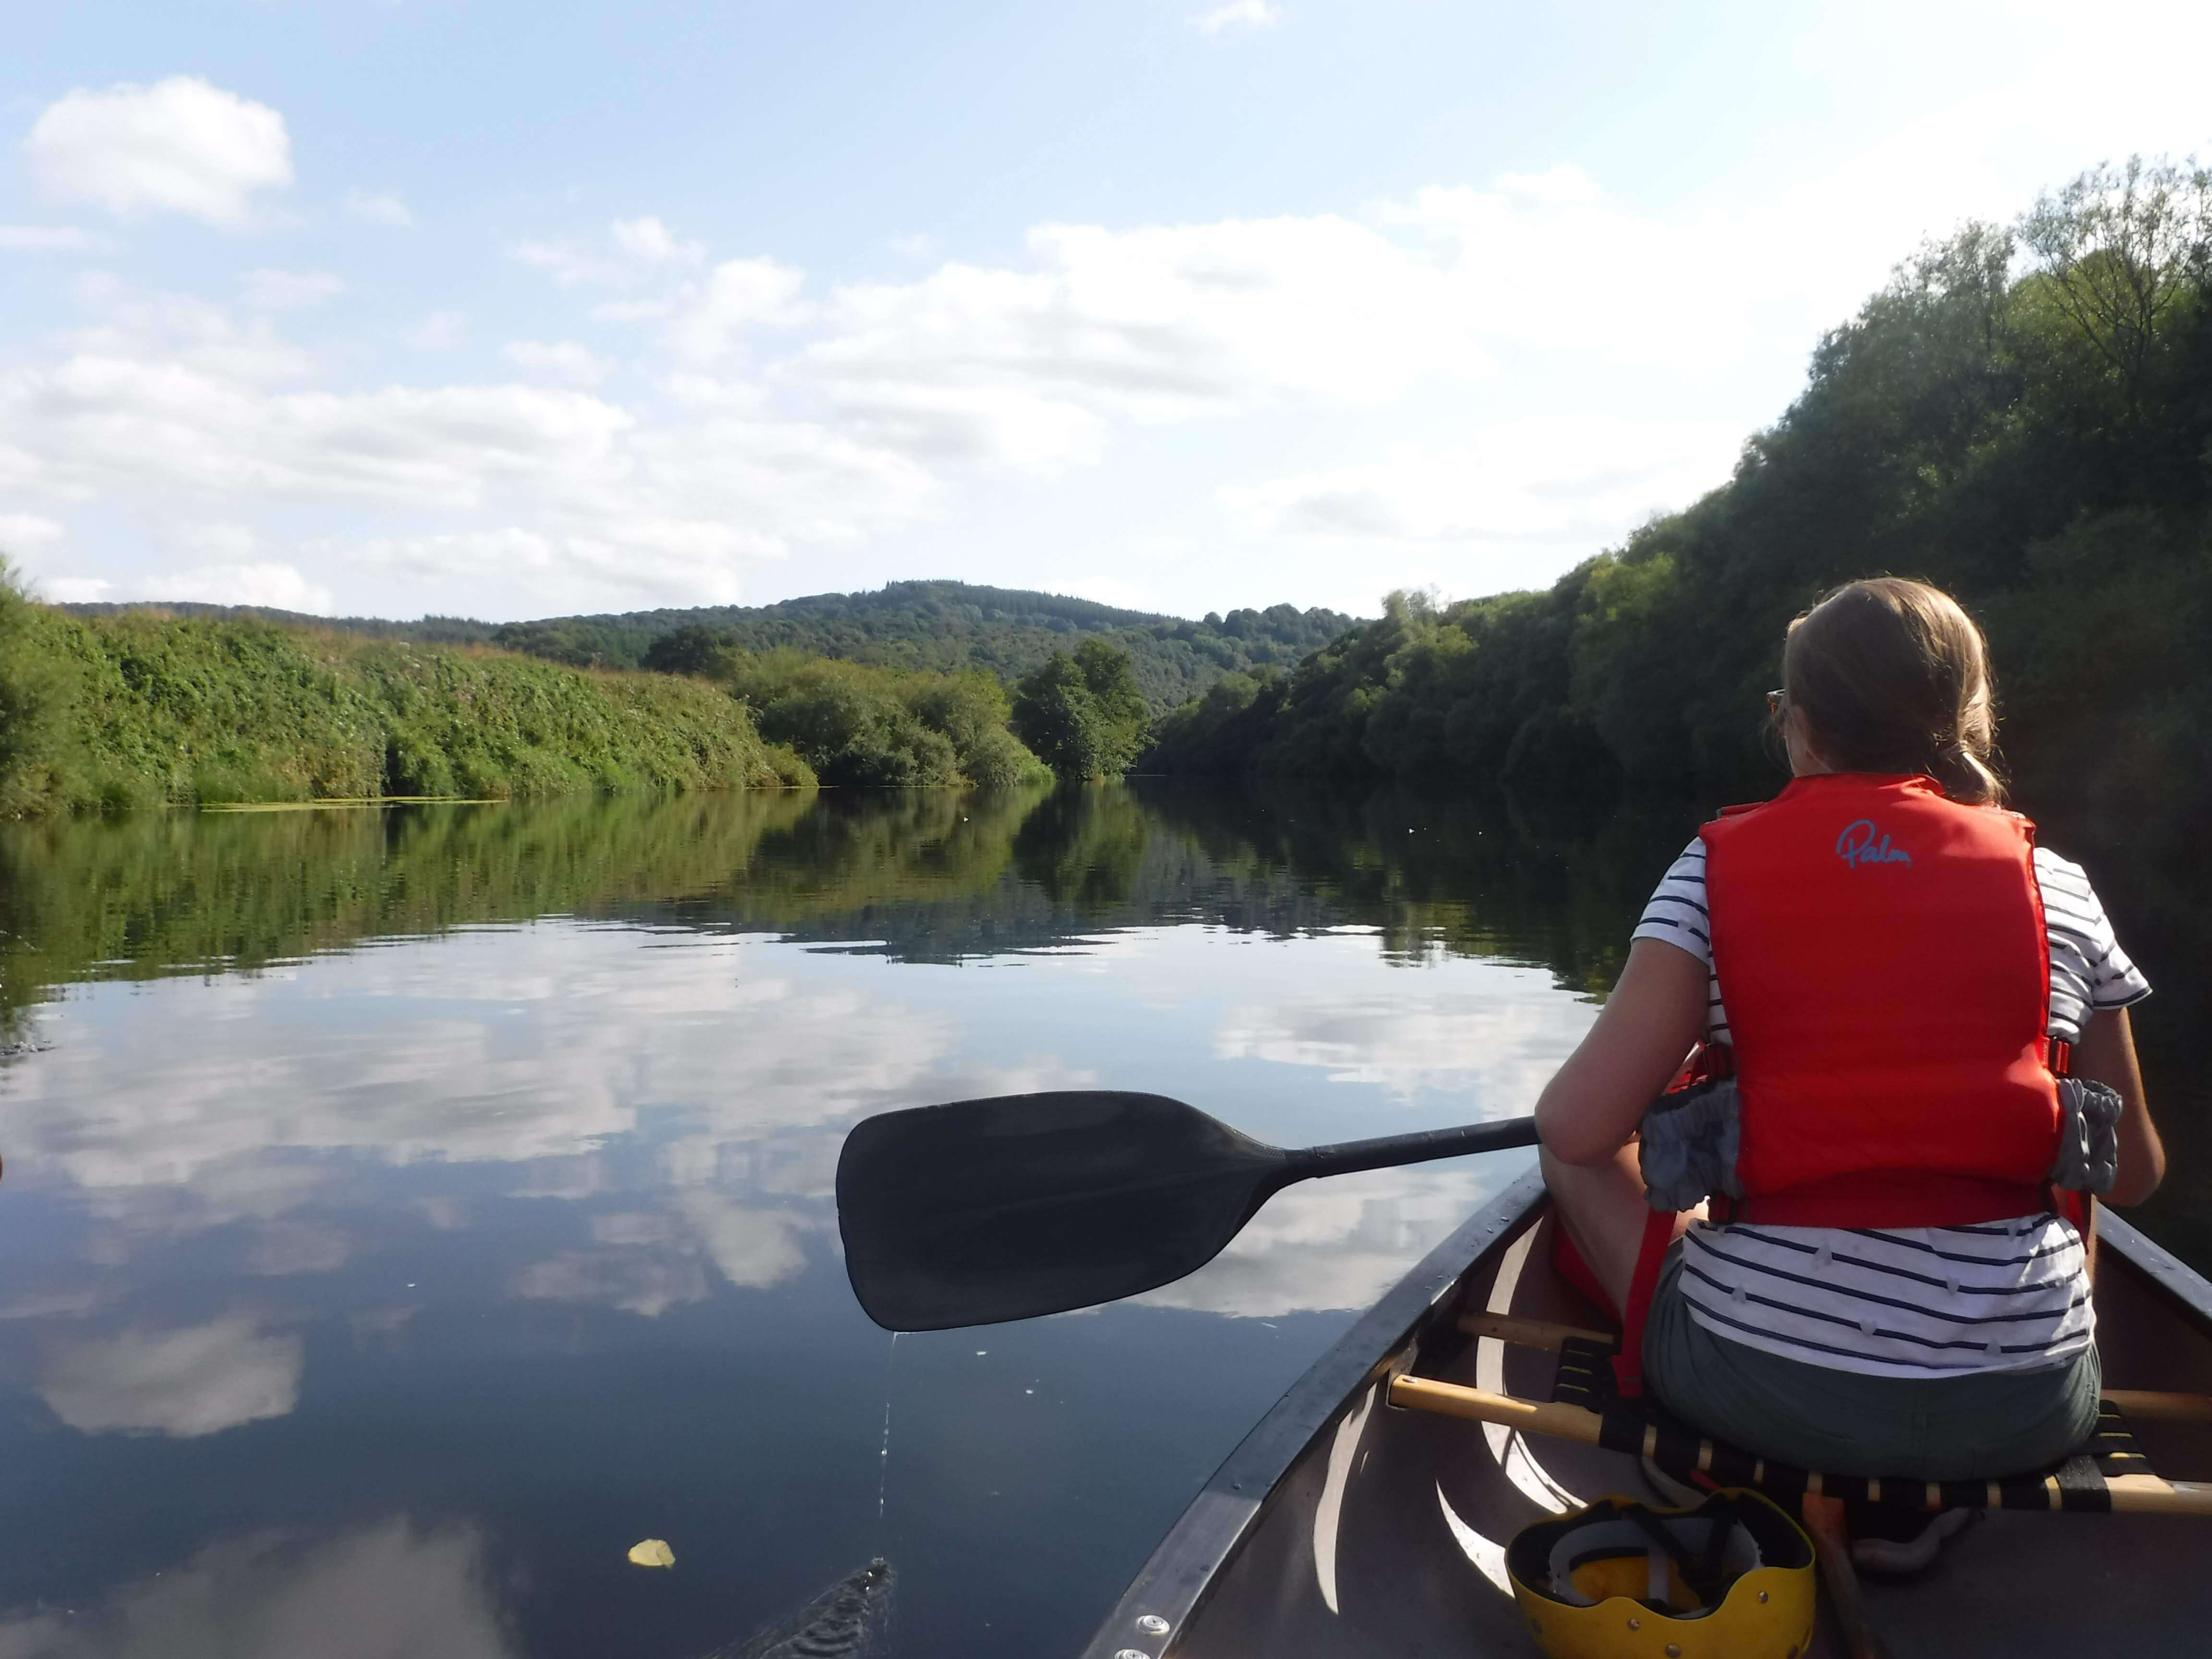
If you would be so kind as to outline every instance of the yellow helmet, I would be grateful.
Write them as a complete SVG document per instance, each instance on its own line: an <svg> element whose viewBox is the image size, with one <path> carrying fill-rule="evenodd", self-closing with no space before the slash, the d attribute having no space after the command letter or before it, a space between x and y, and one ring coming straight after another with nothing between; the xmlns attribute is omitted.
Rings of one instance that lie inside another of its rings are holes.
<svg viewBox="0 0 2212 1659"><path fill-rule="evenodd" d="M1512 1538L1505 1563L1519 1607L1540 1647L1553 1659L1800 1659L1812 1642L1815 1607L1814 1554L1808 1536L1784 1511L1757 1492L1728 1488L1692 1510L1653 1510L1627 1498L1607 1498L1579 1511L1530 1525Z"/></svg>

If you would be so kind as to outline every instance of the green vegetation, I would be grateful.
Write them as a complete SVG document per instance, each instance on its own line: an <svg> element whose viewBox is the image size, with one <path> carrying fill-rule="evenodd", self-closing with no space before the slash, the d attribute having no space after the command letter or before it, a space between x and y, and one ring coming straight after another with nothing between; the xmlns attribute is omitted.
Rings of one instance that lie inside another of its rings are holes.
<svg viewBox="0 0 2212 1659"><path fill-rule="evenodd" d="M2005 744L2031 811L2081 799L2140 836L2188 837L2212 799L2212 178L2205 170L2133 163L2087 173L2005 228L1977 224L1919 253L1815 351L1807 388L1777 424L1750 440L1732 481L1685 511L1656 520L1545 591L1436 606L1400 595L1380 619L1334 641L1295 670L1228 677L1162 721L1148 766L1163 769L1510 782L1524 793L1653 786L1722 796L1765 793L1774 775L1760 692L1773 683L1784 625L1832 584L1881 571L1923 576L1957 593L1989 629L2003 695Z"/></svg>
<svg viewBox="0 0 2212 1659"><path fill-rule="evenodd" d="M1125 774L1144 744L1147 723L1146 704L1135 679L1128 653L1101 641L1085 641L1072 656L1057 651L1019 682L1012 710L1014 730L1062 778L1078 781Z"/></svg>
<svg viewBox="0 0 2212 1659"><path fill-rule="evenodd" d="M498 797L632 789L703 789L812 783L812 772L789 749L762 741L744 712L712 688L668 676L587 672L498 652L426 647L289 629L252 620L177 618L144 612L83 618L27 603L11 588L0 592L0 809L11 814L54 809L410 795Z"/></svg>
<svg viewBox="0 0 2212 1659"><path fill-rule="evenodd" d="M1129 652L1136 680L1152 711L1165 711L1204 690L1223 673L1295 663L1353 624L1352 617L1319 608L1303 611L1285 605L1189 621L1055 595L938 580L895 582L877 592L810 596L765 606L663 610L497 624L436 616L406 623L371 618L322 619L289 613L182 605L165 607L179 614L244 617L422 643L486 645L580 666L700 672L682 665L687 647L670 654L661 642L680 631L693 635L689 652L696 659L700 646L763 653L782 650L910 671L985 672L1008 684L1061 650L1092 637ZM112 614L131 607L106 605L68 607L80 614Z"/></svg>
<svg viewBox="0 0 2212 1659"><path fill-rule="evenodd" d="M823 781L840 785L973 786L1000 789L1050 780L1046 766L1009 731L1006 693L994 678L981 673L908 673L780 650L757 655L740 651L718 651L706 664L706 672L749 707L763 738L788 745L810 763Z"/></svg>
<svg viewBox="0 0 2212 1659"><path fill-rule="evenodd" d="M42 646L40 611L23 596L11 566L0 558L0 817L14 817L40 808L52 796L67 735L64 719L70 687L64 663Z"/></svg>

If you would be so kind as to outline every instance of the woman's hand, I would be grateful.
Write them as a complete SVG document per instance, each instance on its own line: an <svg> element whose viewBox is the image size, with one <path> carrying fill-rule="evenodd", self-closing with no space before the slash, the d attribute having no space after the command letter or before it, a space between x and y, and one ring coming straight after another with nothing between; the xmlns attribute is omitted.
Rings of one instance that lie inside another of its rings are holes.
<svg viewBox="0 0 2212 1659"><path fill-rule="evenodd" d="M2162 1143L2148 1110L2127 1009L2095 1011L2073 1050L2072 1068L2076 1074L2106 1083L2120 1095L2124 1107L2118 1127L2118 1159L2116 1181L2106 1200L2123 1207L2148 1198L2161 1182L2166 1164Z"/></svg>
<svg viewBox="0 0 2212 1659"><path fill-rule="evenodd" d="M1660 939L1633 940L1623 973L1591 1030L1541 1093L1534 1115L1542 1145L1555 1158L1570 1164L1595 1165L1610 1159L1634 1134L1644 1110L1674 1078L1689 1050L1704 1035L1707 1012L1708 970L1696 957ZM2123 1180L2129 1164L2123 1125Z"/></svg>

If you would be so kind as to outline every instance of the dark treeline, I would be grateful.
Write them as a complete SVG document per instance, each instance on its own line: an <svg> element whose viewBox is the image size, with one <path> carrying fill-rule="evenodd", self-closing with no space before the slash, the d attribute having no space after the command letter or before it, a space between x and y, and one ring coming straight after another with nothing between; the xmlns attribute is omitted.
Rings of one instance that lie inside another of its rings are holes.
<svg viewBox="0 0 2212 1659"><path fill-rule="evenodd" d="M1686 510L1656 520L1545 591L1439 605L1408 595L1291 671L1229 676L1162 721L1147 766L1161 770L1501 781L1527 791L1608 793L1623 784L1721 796L1767 793L1775 776L1760 693L1775 683L1785 624L1832 584L1880 572L1921 576L1954 592L1987 627L2000 678L2005 748L2030 809L2093 803L2109 822L2175 838L2212 805L2212 180L2202 168L2133 163L2085 174L2006 227L1975 223L1918 254L1814 352L1807 388L1776 424L1749 440L1732 480Z"/></svg>
<svg viewBox="0 0 2212 1659"><path fill-rule="evenodd" d="M102 604L64 607L88 617L157 607L182 616L257 620L428 644L487 646L580 667L621 669L659 666L653 658L679 633L756 654L785 651L907 671L988 673L1007 685L1085 640L1098 639L1129 653L1136 678L1152 712L1165 711L1202 690L1224 672L1292 665L1354 624L1355 618L1323 609L1240 609L1191 621L1059 595L941 580L908 580L870 592L809 596L767 605L667 609L496 623L442 616L404 623L374 618L325 618L256 608L176 604L154 607Z"/></svg>

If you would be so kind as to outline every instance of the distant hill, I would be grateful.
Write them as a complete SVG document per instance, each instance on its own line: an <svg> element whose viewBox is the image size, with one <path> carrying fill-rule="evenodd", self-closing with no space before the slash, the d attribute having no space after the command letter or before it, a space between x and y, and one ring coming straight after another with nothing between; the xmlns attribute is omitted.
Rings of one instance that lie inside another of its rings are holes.
<svg viewBox="0 0 2212 1659"><path fill-rule="evenodd" d="M1009 682L1049 656L1088 637L1102 637L1131 652L1139 686L1156 714L1197 696L1227 672L1273 664L1287 668L1354 626L1358 619L1333 611L1278 605L1262 611L1243 609L1192 621L1057 595L939 580L913 580L866 592L808 596L758 607L717 606L559 617L496 624L456 617L426 617L412 623L359 617L321 617L263 608L171 603L155 605L74 605L61 608L87 615L154 608L180 615L252 616L284 623L429 643L489 645L580 666L636 667L656 637L685 625L710 628L754 652L781 647L897 667L942 670L978 668Z"/></svg>

